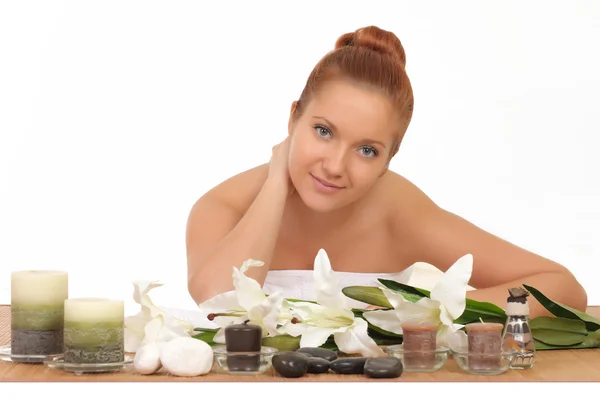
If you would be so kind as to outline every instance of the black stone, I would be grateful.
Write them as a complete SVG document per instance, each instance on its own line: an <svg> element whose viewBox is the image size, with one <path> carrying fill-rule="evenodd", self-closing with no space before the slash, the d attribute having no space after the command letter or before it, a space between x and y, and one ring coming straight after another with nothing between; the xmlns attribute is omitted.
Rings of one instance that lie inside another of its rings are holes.
<svg viewBox="0 0 600 400"><path fill-rule="evenodd" d="M343 357L335 360L330 363L330 369L335 372L339 374L363 374L364 370L364 366L367 359L366 357Z"/></svg>
<svg viewBox="0 0 600 400"><path fill-rule="evenodd" d="M309 357L306 355L301 353L290 351L286 351L282 352L279 352L273 356L272 363L273 367L282 377L291 378L296 378L301 377L307 373L308 369L308 363Z"/></svg>
<svg viewBox="0 0 600 400"><path fill-rule="evenodd" d="M327 373L330 367L330 363L331 362L326 359L318 357L310 357L308 360L308 368L307 372L316 374Z"/></svg>
<svg viewBox="0 0 600 400"><path fill-rule="evenodd" d="M12 329L11 334L11 353L17 356L32 356L53 355L63 353L63 330L45 330L41 331ZM12 357L13 361L28 362L41 362L43 361L27 358L29 357Z"/></svg>
<svg viewBox="0 0 600 400"><path fill-rule="evenodd" d="M395 357L379 357L377 358L368 358L364 365L364 374L371 378L396 378L401 376L403 371L403 366L401 360Z"/></svg>
<svg viewBox="0 0 600 400"><path fill-rule="evenodd" d="M308 355L314 357L322 358L331 361L337 359L337 355L334 351L327 349L315 347L305 347L297 350L297 351Z"/></svg>

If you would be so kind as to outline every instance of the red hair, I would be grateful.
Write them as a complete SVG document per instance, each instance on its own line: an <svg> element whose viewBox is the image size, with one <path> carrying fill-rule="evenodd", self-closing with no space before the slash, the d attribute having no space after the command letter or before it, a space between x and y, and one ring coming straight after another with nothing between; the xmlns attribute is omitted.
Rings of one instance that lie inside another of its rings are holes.
<svg viewBox="0 0 600 400"><path fill-rule="evenodd" d="M375 26L368 26L349 33L345 33L337 39L334 50L326 54L315 66L309 77L297 103L295 113L301 114L313 95L317 92L322 85L329 80L343 78L378 89L389 96L398 112L402 123L398 130L400 142L412 118L413 106L413 96L411 83L405 71L406 57L403 46L395 34Z"/></svg>

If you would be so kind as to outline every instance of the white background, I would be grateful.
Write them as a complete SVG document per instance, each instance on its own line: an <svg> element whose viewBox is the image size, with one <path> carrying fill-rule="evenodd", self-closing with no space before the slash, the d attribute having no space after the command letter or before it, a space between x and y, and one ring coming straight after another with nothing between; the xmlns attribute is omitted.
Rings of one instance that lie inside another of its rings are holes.
<svg viewBox="0 0 600 400"><path fill-rule="evenodd" d="M236 173L268 161L272 146L285 138L290 104L300 93L313 66L345 32L373 24L397 33L407 51L407 68L415 93L415 116L391 168L415 182L440 205L510 241L568 266L587 289L590 304L600 304L599 258L600 172L598 137L600 133L600 49L600 1L370 1L249 2L151 1L5 1L0 2L0 303L10 302L10 271L18 269L62 269L70 272L70 296L101 296L126 298L130 310L138 310L132 302L132 279L160 280L166 285L151 292L154 301L171 307L193 308L186 286L185 227L190 207L208 189Z"/></svg>

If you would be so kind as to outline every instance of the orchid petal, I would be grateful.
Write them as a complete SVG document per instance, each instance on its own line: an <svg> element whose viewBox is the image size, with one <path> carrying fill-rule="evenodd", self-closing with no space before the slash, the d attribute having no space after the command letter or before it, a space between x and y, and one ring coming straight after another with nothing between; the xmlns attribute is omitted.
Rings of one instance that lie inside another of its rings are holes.
<svg viewBox="0 0 600 400"><path fill-rule="evenodd" d="M216 333L213 338L213 342L221 344L225 344L225 335L224 328L220 328Z"/></svg>
<svg viewBox="0 0 600 400"><path fill-rule="evenodd" d="M402 334L402 321L398 317L398 313L394 310L377 310L373 311L363 312L362 316L370 323L375 326L384 330L397 334Z"/></svg>
<svg viewBox="0 0 600 400"><path fill-rule="evenodd" d="M238 302L245 310L249 310L254 307L260 304L266 297L260 284L255 280L247 276L240 270L235 267L233 269L233 283ZM246 270L251 266L258 266L263 264L258 261L258 264L246 261L241 269Z"/></svg>
<svg viewBox="0 0 600 400"><path fill-rule="evenodd" d="M466 306L466 290L472 271L473 257L471 254L467 254L455 262L446 272L430 293L430 298L439 301L446 308L453 319L459 318L462 314Z"/></svg>
<svg viewBox="0 0 600 400"><path fill-rule="evenodd" d="M144 328L144 337L142 343L145 344L153 342L157 340L159 336L160 332L164 326L164 319L162 315L158 315L147 323Z"/></svg>
<svg viewBox="0 0 600 400"><path fill-rule="evenodd" d="M439 323L440 303L425 297L414 303L407 301L398 305L398 306L395 310L397 313L399 319L403 322L411 320L428 321L428 322Z"/></svg>
<svg viewBox="0 0 600 400"><path fill-rule="evenodd" d="M264 266L264 262L257 260L252 259L248 259L242 263L242 265L240 268L240 272L244 274L245 274L248 269L252 267L260 267Z"/></svg>
<svg viewBox="0 0 600 400"><path fill-rule="evenodd" d="M258 324L263 327L263 336L273 336L277 335L277 324L279 319L280 307L283 301L283 293L278 292L267 297L258 305L249 310L248 315L248 319L252 322L257 322L262 321Z"/></svg>
<svg viewBox="0 0 600 400"><path fill-rule="evenodd" d="M142 343L143 338L143 334L139 334L131 329L125 328L124 331L124 351L128 353L135 353Z"/></svg>
<svg viewBox="0 0 600 400"><path fill-rule="evenodd" d="M232 324L237 324L242 323L247 320L246 315L242 315L244 316L221 316L217 317L212 321L216 323L216 325L217 325L222 328Z"/></svg>
<svg viewBox="0 0 600 400"><path fill-rule="evenodd" d="M142 311L150 318L154 317L162 312L162 310L154 305L149 296L148 292L154 288L162 286L163 284L157 281L152 281L141 280L133 282L134 288L134 292L133 297L136 302L142 306Z"/></svg>
<svg viewBox="0 0 600 400"><path fill-rule="evenodd" d="M237 298L236 291L232 290L227 292L219 294L197 305L200 312L208 315L209 313L231 311L242 311L243 309L239 304Z"/></svg>
<svg viewBox="0 0 600 400"><path fill-rule="evenodd" d="M463 349L467 348L468 344L468 336L464 331L460 330L455 330L451 327L447 326L441 326L438 331L436 341L439 346L443 346L448 347L455 350L459 349Z"/></svg>
<svg viewBox="0 0 600 400"><path fill-rule="evenodd" d="M311 315L320 314L325 314L325 309L322 305L308 302L294 302L289 305L290 309L294 315L297 315L302 320L309 318Z"/></svg>
<svg viewBox="0 0 600 400"><path fill-rule="evenodd" d="M335 328L322 328L311 326L310 325L302 335L300 342L300 347L318 347L325 343L329 337L338 330Z"/></svg>
<svg viewBox="0 0 600 400"><path fill-rule="evenodd" d="M360 354L364 357L372 357L385 356L385 353L368 334L367 330L368 326L367 322L361 318L356 318L352 326L342 332L338 332L334 333L334 339L339 350L347 354Z"/></svg>
<svg viewBox="0 0 600 400"><path fill-rule="evenodd" d="M156 342L166 342L178 337L190 336L193 331L193 325L191 329L184 327L177 321L171 322L175 319L169 318L164 320L162 328L156 338Z"/></svg>
<svg viewBox="0 0 600 400"><path fill-rule="evenodd" d="M146 325L148 321L148 318L144 312L140 311L138 314L131 316L126 317L124 321L124 344L126 352L136 352L138 348L141 344L145 334L144 330Z"/></svg>
<svg viewBox="0 0 600 400"><path fill-rule="evenodd" d="M305 333L308 327L308 324L287 322L279 328L278 329L278 333L281 334L286 334L295 337L299 336Z"/></svg>
<svg viewBox="0 0 600 400"><path fill-rule="evenodd" d="M314 270L313 274L315 287L315 291L317 302L327 308L338 310L348 308L347 303L347 299L339 287L338 277L332 269L330 261L325 250L321 248L318 252L314 262Z"/></svg>
<svg viewBox="0 0 600 400"><path fill-rule="evenodd" d="M439 319L443 325L450 326L454 325L453 324L454 319L453 317L445 307L444 305L440 305L439 309L440 309Z"/></svg>
<svg viewBox="0 0 600 400"><path fill-rule="evenodd" d="M381 284L380 283L380 288L390 304L391 304L392 308L398 308L400 304L411 302L405 298L402 294L389 289Z"/></svg>
<svg viewBox="0 0 600 400"><path fill-rule="evenodd" d="M416 262L400 274L399 279L400 282L413 287L431 291L444 275L444 273L436 267L426 262Z"/></svg>

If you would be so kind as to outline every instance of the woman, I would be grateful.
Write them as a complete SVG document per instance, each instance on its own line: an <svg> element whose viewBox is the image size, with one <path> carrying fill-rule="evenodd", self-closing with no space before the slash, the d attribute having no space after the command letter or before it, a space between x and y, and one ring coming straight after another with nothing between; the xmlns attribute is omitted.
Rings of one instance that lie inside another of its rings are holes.
<svg viewBox="0 0 600 400"><path fill-rule="evenodd" d="M340 36L334 48L314 68L299 99L292 103L287 137L273 149L270 162L234 176L209 191L198 200L191 211L187 227L188 285L191 296L198 303L232 289L232 268L251 258L265 262L263 268L252 268L246 273L263 285L277 278L288 288L310 285L301 280L312 270L315 257L320 247L326 250L334 270L353 278L369 277L369 285L373 276L398 273L418 261L427 262L444 271L463 255L470 253L475 257L470 285L478 289L467 293L469 298L505 306L509 288L527 284L539 289L552 299L580 310L586 310L587 298L584 289L565 267L500 239L437 205L412 183L388 169L389 162L396 153L412 117L413 97L411 85L405 71L405 53L400 41L393 33L371 26ZM530 297L531 316L548 315L538 302Z"/></svg>

